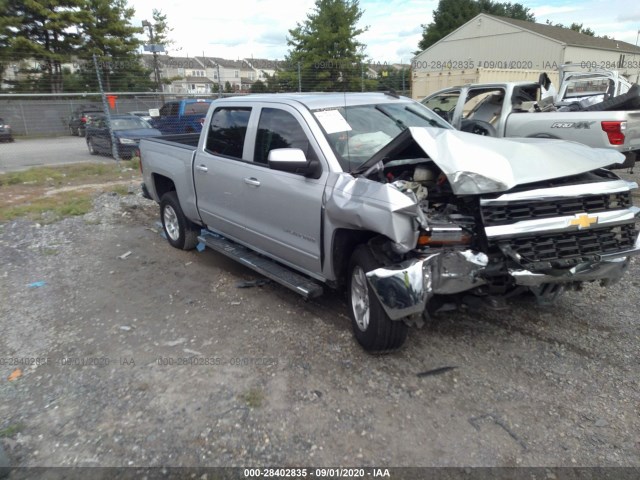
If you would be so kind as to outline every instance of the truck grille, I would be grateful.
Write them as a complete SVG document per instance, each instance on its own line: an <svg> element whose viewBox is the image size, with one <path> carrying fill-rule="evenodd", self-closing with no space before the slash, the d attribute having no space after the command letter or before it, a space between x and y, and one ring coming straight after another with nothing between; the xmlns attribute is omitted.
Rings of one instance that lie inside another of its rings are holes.
<svg viewBox="0 0 640 480"><path fill-rule="evenodd" d="M490 242L496 247L507 246L522 257L521 263L524 267L532 269L561 268L591 259L598 255L623 251L633 248L638 234L632 223L613 227L594 229L586 231L567 232L561 233L525 236Z"/></svg>
<svg viewBox="0 0 640 480"><path fill-rule="evenodd" d="M592 195L583 197L563 199L555 201L511 202L507 204L498 206L494 205L486 205L481 208L485 226L495 226L511 224L519 221L526 220L549 218L572 215L583 213L597 213L612 210L629 208L632 204L630 192L620 192L622 193Z"/></svg>

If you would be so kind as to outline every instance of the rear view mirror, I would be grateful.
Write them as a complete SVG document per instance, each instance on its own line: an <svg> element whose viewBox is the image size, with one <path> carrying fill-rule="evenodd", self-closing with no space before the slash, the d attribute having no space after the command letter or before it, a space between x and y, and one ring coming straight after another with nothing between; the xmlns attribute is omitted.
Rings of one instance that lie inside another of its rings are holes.
<svg viewBox="0 0 640 480"><path fill-rule="evenodd" d="M320 163L316 160L308 160L302 150L297 148L283 148L281 149L274 149L269 152L268 159L268 164L271 169L304 175L306 177L319 178L321 173Z"/></svg>

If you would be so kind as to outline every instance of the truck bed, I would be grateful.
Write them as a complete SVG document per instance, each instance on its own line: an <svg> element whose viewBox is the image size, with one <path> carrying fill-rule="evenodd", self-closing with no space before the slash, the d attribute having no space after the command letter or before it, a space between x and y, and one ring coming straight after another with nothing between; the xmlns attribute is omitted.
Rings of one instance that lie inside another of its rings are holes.
<svg viewBox="0 0 640 480"><path fill-rule="evenodd" d="M155 142L168 144L172 146L187 147L193 147L194 150L198 146L200 135L199 133L189 133L187 134L180 134L164 135L153 139Z"/></svg>

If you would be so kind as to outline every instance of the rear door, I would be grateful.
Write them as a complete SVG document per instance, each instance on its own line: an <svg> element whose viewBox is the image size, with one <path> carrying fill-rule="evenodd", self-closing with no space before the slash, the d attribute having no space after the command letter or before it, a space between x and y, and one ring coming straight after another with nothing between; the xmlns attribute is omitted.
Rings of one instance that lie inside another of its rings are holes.
<svg viewBox="0 0 640 480"><path fill-rule="evenodd" d="M252 111L251 107L222 106L215 109L207 126L206 141L203 149L197 151L193 169L198 210L202 219L208 227L239 241L245 237L244 191L242 179L245 175L245 161L250 161L249 152L245 153L245 144L247 129Z"/></svg>
<svg viewBox="0 0 640 480"><path fill-rule="evenodd" d="M95 146L99 151L110 151L111 147L110 135L105 118L101 117L93 120L89 125L87 131L88 136L90 136Z"/></svg>

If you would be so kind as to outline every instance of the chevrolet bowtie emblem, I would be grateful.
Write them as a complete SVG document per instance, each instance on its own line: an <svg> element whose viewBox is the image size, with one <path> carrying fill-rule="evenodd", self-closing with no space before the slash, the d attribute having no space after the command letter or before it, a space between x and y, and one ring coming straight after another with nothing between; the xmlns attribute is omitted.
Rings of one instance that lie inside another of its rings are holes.
<svg viewBox="0 0 640 480"><path fill-rule="evenodd" d="M569 221L569 226L578 226L578 230L590 228L591 224L596 224L598 221L598 216L596 215L583 214L575 215L575 218Z"/></svg>

